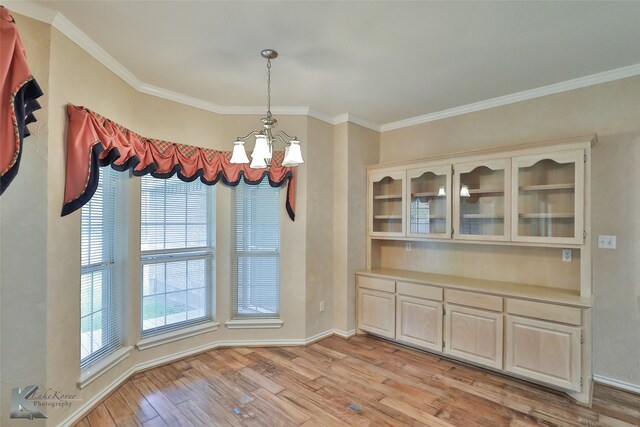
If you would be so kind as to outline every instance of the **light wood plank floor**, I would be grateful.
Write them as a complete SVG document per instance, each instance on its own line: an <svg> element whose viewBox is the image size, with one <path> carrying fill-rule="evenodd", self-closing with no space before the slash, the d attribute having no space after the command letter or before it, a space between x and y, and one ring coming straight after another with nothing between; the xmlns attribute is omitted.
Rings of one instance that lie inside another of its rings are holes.
<svg viewBox="0 0 640 427"><path fill-rule="evenodd" d="M416 351L368 336L358 336L347 340L334 336L305 347L251 348L216 349L137 374L126 382L75 425L84 427L119 426L298 426L384 425L473 426L519 426L548 425L573 426L617 426L640 425L640 396L596 385L592 409L576 404L563 394L504 376Z"/></svg>

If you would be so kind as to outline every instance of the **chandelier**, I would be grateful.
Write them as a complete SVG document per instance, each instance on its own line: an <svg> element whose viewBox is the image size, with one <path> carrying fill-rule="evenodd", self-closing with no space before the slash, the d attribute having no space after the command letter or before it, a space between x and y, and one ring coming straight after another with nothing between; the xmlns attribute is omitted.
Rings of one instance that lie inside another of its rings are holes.
<svg viewBox="0 0 640 427"><path fill-rule="evenodd" d="M270 92L271 60L277 58L278 54L277 51L270 49L261 50L261 56L267 59L267 116L261 119L262 125L262 130L258 131L253 131L242 137L238 137L234 143L232 155L229 163L242 164L250 163L250 168L259 169L268 168L271 163L273 148L274 144L279 140L284 144L285 153L282 166L294 167L304 163L301 153L300 142L295 136L293 137L282 131L273 132L273 128L277 125L277 120L273 118L270 110L271 96ZM252 160L249 162L244 146L245 142L252 136L255 136L255 145L251 155Z"/></svg>

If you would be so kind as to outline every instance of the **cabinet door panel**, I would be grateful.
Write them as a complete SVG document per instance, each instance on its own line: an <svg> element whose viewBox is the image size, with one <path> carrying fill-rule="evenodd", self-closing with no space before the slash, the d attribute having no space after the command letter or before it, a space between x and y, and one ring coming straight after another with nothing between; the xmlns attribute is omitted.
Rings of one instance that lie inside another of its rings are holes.
<svg viewBox="0 0 640 427"><path fill-rule="evenodd" d="M390 338L395 338L395 296L389 293L365 289L358 289L358 327L359 329Z"/></svg>
<svg viewBox="0 0 640 427"><path fill-rule="evenodd" d="M511 231L510 222L511 164L510 159L497 159L480 162L461 163L454 165L455 172L453 181L454 239L492 240L501 241L509 240Z"/></svg>
<svg viewBox="0 0 640 427"><path fill-rule="evenodd" d="M452 169L451 165L440 165L407 170L407 207L408 217L407 236L414 237L443 238L451 239L451 183Z"/></svg>
<svg viewBox="0 0 640 427"><path fill-rule="evenodd" d="M492 312L447 304L446 309L445 344L445 352L470 361L495 368L502 369L503 351L503 317L501 313Z"/></svg>
<svg viewBox="0 0 640 427"><path fill-rule="evenodd" d="M442 303L422 299L399 295L397 297L396 316L396 339L420 347L431 350L442 351Z"/></svg>
<svg viewBox="0 0 640 427"><path fill-rule="evenodd" d="M405 196L406 191L405 180L406 173L404 169L385 172L378 172L370 174L368 179L369 217L369 231L371 236L388 236L403 237L405 234Z"/></svg>
<svg viewBox="0 0 640 427"><path fill-rule="evenodd" d="M543 321L517 317L518 316L507 316L506 353L506 365L505 370L517 374L567 389L576 391L580 391L580 363L581 357L580 350L580 328Z"/></svg>
<svg viewBox="0 0 640 427"><path fill-rule="evenodd" d="M513 241L581 244L583 240L584 186L584 150L568 150L549 154L513 157L513 175L512 237Z"/></svg>

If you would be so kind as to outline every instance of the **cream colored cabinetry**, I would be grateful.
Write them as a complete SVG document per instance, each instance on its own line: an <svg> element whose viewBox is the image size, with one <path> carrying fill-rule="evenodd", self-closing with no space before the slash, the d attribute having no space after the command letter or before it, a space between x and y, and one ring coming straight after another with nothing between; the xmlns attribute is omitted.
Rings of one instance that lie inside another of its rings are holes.
<svg viewBox="0 0 640 427"><path fill-rule="evenodd" d="M542 154L514 157L513 164L512 194L514 199L512 213L512 240L526 242L548 242L570 244L581 244L583 239L584 173L584 160L585 154L583 150L568 150L550 154Z"/></svg>
<svg viewBox="0 0 640 427"><path fill-rule="evenodd" d="M405 170L396 170L376 173L369 175L369 231L371 236L405 236L405 216L406 212L405 203Z"/></svg>
<svg viewBox="0 0 640 427"><path fill-rule="evenodd" d="M490 240L509 240L510 228L510 218L508 214L510 207L510 159L496 159L477 162L462 163L454 165L454 238L459 239Z"/></svg>
<svg viewBox="0 0 640 427"><path fill-rule="evenodd" d="M363 277L358 277L357 282L357 295L358 329L389 338L395 338L395 282L388 280Z"/></svg>
<svg viewBox="0 0 640 427"><path fill-rule="evenodd" d="M582 334L580 310L548 304L534 303L526 301L508 300L507 305L506 328L505 344L506 348L506 357L505 370L526 377L570 390L579 391L581 387L581 338ZM523 317L531 316L536 318Z"/></svg>
<svg viewBox="0 0 640 427"><path fill-rule="evenodd" d="M503 341L503 327L502 298L499 297L452 290L445 290L445 297L447 302L445 306L445 342L444 351L451 355L494 368L502 369Z"/></svg>
<svg viewBox="0 0 640 427"><path fill-rule="evenodd" d="M442 351L443 319L443 292L441 288L419 285L403 282L397 282L396 311L396 340L424 349Z"/></svg>
<svg viewBox="0 0 640 427"><path fill-rule="evenodd" d="M407 181L408 221L407 236L414 237L442 238L447 239L451 238L451 188L452 168L450 164L444 165L428 166L417 169L411 169L407 171Z"/></svg>
<svg viewBox="0 0 640 427"><path fill-rule="evenodd" d="M591 342L592 273L591 198L591 156L596 135L555 141L546 141L445 155L393 164L367 166L368 190L366 268L357 276L389 280L383 288L367 285L358 287L357 320L359 330L394 339L400 342L564 390L581 403L589 403L592 395L592 346L580 344ZM567 249L572 257L566 262Z"/></svg>

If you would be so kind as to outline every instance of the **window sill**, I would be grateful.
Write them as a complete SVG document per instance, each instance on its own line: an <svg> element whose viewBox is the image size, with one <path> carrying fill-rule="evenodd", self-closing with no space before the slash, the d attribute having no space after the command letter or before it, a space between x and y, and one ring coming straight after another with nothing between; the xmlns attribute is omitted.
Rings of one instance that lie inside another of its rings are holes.
<svg viewBox="0 0 640 427"><path fill-rule="evenodd" d="M283 321L280 319L272 318L274 319L265 318L260 319L235 319L227 321L224 325L229 329L273 329L282 327Z"/></svg>
<svg viewBox="0 0 640 427"><path fill-rule="evenodd" d="M123 360L129 356L133 348L131 345L127 347L124 347L107 356L103 359L90 366L81 372L81 375L78 381L78 387L82 389Z"/></svg>
<svg viewBox="0 0 640 427"><path fill-rule="evenodd" d="M139 350L143 350L186 338L198 335L204 333L214 331L218 329L219 323L212 321L171 331L141 339L136 346Z"/></svg>

